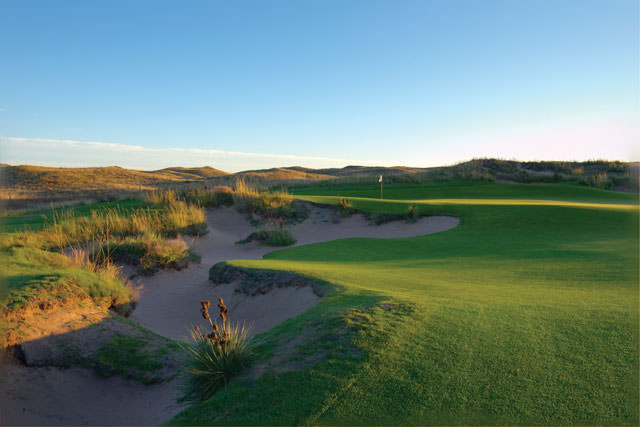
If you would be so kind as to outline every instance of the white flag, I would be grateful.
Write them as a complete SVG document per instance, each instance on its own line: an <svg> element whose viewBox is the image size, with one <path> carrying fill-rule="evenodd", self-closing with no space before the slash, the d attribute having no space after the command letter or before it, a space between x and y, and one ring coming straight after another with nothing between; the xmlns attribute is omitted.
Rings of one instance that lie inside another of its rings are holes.
<svg viewBox="0 0 640 427"><path fill-rule="evenodd" d="M383 181L383 177L384 176L380 175L378 181L380 183L384 182Z"/></svg>

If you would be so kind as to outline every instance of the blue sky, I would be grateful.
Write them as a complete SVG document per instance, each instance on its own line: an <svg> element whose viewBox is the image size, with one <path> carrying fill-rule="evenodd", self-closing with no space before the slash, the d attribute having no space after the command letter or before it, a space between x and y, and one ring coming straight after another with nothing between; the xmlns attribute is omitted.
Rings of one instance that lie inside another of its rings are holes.
<svg viewBox="0 0 640 427"><path fill-rule="evenodd" d="M172 165L194 166L207 164L228 171L265 167L299 165L317 167L357 164L435 166L485 156L524 159L581 159L600 158L638 160L640 153L632 146L639 136L638 2L634 0L382 1L152 1L1 1L0 9L0 161L15 164L37 164L57 166L94 166L112 164L149 170Z"/></svg>

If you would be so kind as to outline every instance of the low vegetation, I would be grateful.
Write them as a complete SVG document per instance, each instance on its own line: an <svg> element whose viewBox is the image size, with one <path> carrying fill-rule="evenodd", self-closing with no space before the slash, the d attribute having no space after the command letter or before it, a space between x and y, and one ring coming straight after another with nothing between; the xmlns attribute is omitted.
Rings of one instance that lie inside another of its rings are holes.
<svg viewBox="0 0 640 427"><path fill-rule="evenodd" d="M100 243L88 256L91 261L99 265L107 265L114 262L118 263L136 265L142 274L152 274L161 269L171 268L179 270L188 266L189 261L199 262L199 258L182 239L167 240L161 238L156 234L151 233L137 238L127 238L120 240L112 240Z"/></svg>
<svg viewBox="0 0 640 427"><path fill-rule="evenodd" d="M412 203L409 207L406 214L406 218L407 222L412 223L417 221L420 217L420 213L419 209L415 203Z"/></svg>
<svg viewBox="0 0 640 427"><path fill-rule="evenodd" d="M278 247L279 246L289 246L295 244L297 240L295 239L290 231L286 229L263 229L252 233L246 238L237 242L239 244L245 244L254 241L258 241L265 245Z"/></svg>
<svg viewBox="0 0 640 427"><path fill-rule="evenodd" d="M287 220L302 221L308 217L309 211L306 205L295 202L293 196L284 188L278 190L266 191L260 191L250 185L242 179L236 181L233 196L234 206L239 212L249 214L256 214L269 221Z"/></svg>
<svg viewBox="0 0 640 427"><path fill-rule="evenodd" d="M252 349L249 344L248 331L246 327L231 323L228 319L229 311L222 298L219 298L218 304L221 326L218 326L217 318L212 320L209 313L210 301L201 301L201 314L203 318L208 320L211 327L210 332L202 331L196 326L192 332L193 343L184 347L193 356L187 363L183 400L204 401L212 396L248 365L252 354Z"/></svg>
<svg viewBox="0 0 640 427"><path fill-rule="evenodd" d="M347 198L342 197L338 201L335 208L336 214L340 217L345 218L355 213L357 211L353 207L352 202Z"/></svg>

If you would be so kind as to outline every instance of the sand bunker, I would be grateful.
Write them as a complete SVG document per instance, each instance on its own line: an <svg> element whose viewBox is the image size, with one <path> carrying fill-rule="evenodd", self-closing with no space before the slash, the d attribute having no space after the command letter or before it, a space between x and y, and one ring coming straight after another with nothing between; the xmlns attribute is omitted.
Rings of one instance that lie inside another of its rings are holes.
<svg viewBox="0 0 640 427"><path fill-rule="evenodd" d="M264 295L250 296L234 293L235 284L214 286L208 279L208 269L216 262L235 259L259 259L276 248L260 246L256 243L236 246L235 242L245 238L255 230L243 215L228 207L207 211L209 234L193 241L193 248L202 258L201 264L194 264L181 271L163 271L151 277L135 277L136 281L144 287L136 309L131 316L131 320L161 335L179 340L186 340L191 326L202 323L199 314L199 300L208 299L215 301L221 295L230 309L232 320L253 325L252 334L264 332L288 318L301 314L319 300L310 287L275 289ZM174 402L178 395L176 381L148 386L118 377L103 379L87 369L75 368L64 370L48 367L27 367L14 361L3 366L3 377L0 381L1 425L158 425L175 415L182 407ZM411 224L398 221L371 227L364 216L357 215L344 219L336 218L332 209L312 207L310 217L302 223L289 227L300 245L354 237L394 238L418 236L447 230L459 225L459 218L445 216L425 217Z"/></svg>
<svg viewBox="0 0 640 427"><path fill-rule="evenodd" d="M222 208L208 211L208 234L194 241L192 247L202 258L202 262L181 271L163 271L153 276L136 279L144 288L136 309L130 319L161 335L180 340L186 340L190 326L198 324L204 326L199 315L199 301L206 299L214 301L221 295L230 309L232 320L253 325L252 334L264 332L288 318L301 314L318 301L319 297L314 294L310 287L275 289L265 295L250 296L234 293L234 284L215 286L208 279L208 270L214 264L221 261L236 259L261 259L265 254L279 248L260 246L257 242L241 245L234 244L239 240L244 239L255 230L243 215L238 214L233 208ZM294 246L355 237L397 238L423 235L447 230L459 225L459 218L448 216L423 217L414 223L395 221L377 226L371 226L363 215L356 215L343 219L336 218L332 209L311 207L310 217L302 223L288 227L298 241Z"/></svg>

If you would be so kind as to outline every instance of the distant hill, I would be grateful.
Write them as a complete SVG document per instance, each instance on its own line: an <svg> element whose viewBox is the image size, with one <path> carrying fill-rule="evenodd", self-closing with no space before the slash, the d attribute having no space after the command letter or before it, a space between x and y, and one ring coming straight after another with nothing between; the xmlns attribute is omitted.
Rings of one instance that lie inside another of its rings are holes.
<svg viewBox="0 0 640 427"><path fill-rule="evenodd" d="M309 180L319 180L334 179L335 176L321 173L320 170L315 170L307 168L297 167L289 167L287 168L276 168L260 170L252 170L239 172L233 175L236 177L243 177L255 179L257 178L262 180L273 181Z"/></svg>
<svg viewBox="0 0 640 427"><path fill-rule="evenodd" d="M188 168L184 167L173 167L152 171L141 171L122 168L117 166L86 168L55 168L24 165L20 166L0 165L0 199L6 206L31 208L34 203L39 202L85 198L103 200L133 196L136 192L175 187L207 185L232 185L236 179L243 178L266 186L324 182L328 184L345 184L372 181L382 174L386 183L428 183L471 180L476 181L493 181L509 183L545 183L560 182L573 183L621 191L637 191L638 163L598 160L581 162L545 161L526 162L483 158L469 161L450 166L423 168L398 166L394 167L348 166L341 168L314 169L297 166L245 171L231 174L209 166Z"/></svg>
<svg viewBox="0 0 640 427"><path fill-rule="evenodd" d="M76 189L92 190L115 189L136 189L166 183L171 183L198 180L204 177L226 175L226 173L209 167L188 169L184 168L170 168L151 172L126 169L117 166L85 168L57 168L34 166L17 166L1 165L0 170L0 188L10 188L34 191L52 191Z"/></svg>
<svg viewBox="0 0 640 427"><path fill-rule="evenodd" d="M229 173L207 166L196 168L175 167L167 168L152 172L153 173L166 173L173 174L177 177L180 177L186 179L195 179L229 175Z"/></svg>

